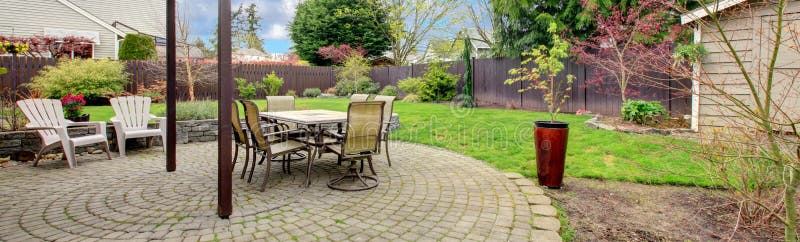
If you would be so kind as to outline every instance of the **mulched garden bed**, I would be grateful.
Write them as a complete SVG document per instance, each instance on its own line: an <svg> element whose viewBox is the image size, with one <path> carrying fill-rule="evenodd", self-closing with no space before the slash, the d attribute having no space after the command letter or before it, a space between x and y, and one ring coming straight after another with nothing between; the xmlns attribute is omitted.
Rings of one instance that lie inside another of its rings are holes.
<svg viewBox="0 0 800 242"><path fill-rule="evenodd" d="M725 198L724 191L693 187L658 185L645 185L636 183L577 178L566 178L562 190L547 190L548 194L557 201L559 205L567 211L570 226L575 230L576 241L714 241L731 239L735 241L756 241L779 240L782 236L782 228L754 228L741 225L733 234L738 208Z"/></svg>

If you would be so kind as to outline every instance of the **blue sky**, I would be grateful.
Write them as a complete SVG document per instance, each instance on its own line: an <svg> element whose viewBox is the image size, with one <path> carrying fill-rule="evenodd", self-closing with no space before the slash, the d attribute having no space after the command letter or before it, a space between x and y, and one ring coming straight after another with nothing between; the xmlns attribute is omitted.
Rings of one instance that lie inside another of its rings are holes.
<svg viewBox="0 0 800 242"><path fill-rule="evenodd" d="M232 8L236 10L241 2L248 6L251 3L255 3L258 9L258 13L262 18L260 36L264 41L264 48L267 52L274 53L288 53L289 49L292 45L288 32L287 26L293 17L296 7L300 0L232 0ZM217 0L178 0L180 4L178 8L179 14L187 13L190 20L190 27L192 36L191 40L197 37L207 40L213 36L214 30L217 20Z"/></svg>

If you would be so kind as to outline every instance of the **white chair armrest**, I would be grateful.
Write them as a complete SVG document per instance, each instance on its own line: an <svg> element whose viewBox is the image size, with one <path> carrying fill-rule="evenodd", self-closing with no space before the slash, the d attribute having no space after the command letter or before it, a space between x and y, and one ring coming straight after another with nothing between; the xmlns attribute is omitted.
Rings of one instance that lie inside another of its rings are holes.
<svg viewBox="0 0 800 242"><path fill-rule="evenodd" d="M35 123L28 123L25 125L26 129L33 130L47 130L61 128L58 126L49 126L41 124Z"/></svg>

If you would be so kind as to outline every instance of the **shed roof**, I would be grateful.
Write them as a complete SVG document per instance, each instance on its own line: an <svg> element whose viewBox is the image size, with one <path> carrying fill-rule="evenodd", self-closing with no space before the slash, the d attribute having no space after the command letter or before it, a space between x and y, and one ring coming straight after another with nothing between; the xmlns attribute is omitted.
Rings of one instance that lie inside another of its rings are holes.
<svg viewBox="0 0 800 242"><path fill-rule="evenodd" d="M704 18L710 14L716 13L739 4L746 2L746 0L721 0L714 3L706 5L706 7L701 7L681 15L681 24L688 24L700 19Z"/></svg>

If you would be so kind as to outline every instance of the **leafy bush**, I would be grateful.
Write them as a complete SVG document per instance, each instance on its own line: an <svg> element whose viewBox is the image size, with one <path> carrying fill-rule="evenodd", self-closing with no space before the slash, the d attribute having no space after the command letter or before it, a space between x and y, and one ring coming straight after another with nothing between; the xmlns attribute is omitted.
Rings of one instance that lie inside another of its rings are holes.
<svg viewBox="0 0 800 242"><path fill-rule="evenodd" d="M424 83L425 81L423 78L419 77L411 77L399 81L398 86L401 90L407 94L418 94L420 89Z"/></svg>
<svg viewBox="0 0 800 242"><path fill-rule="evenodd" d="M248 81L244 78L234 78L237 83L237 89L239 92L239 97L243 99L249 100L255 98L256 94L256 90L258 87L258 85L254 83L248 83Z"/></svg>
<svg viewBox="0 0 800 242"><path fill-rule="evenodd" d="M337 82L336 87L336 94L339 96L348 96L352 94L377 94L380 89L380 85L368 79L361 79L363 80L353 81L346 80Z"/></svg>
<svg viewBox="0 0 800 242"><path fill-rule="evenodd" d="M61 98L69 93L84 94L87 98L106 97L119 95L123 91L128 80L128 75L125 71L125 65L119 62L109 60L74 59L60 62L55 66L47 66L34 77L32 81L24 86L36 91L41 91L42 97L57 98Z"/></svg>
<svg viewBox="0 0 800 242"><path fill-rule="evenodd" d="M621 114L623 119L627 121L632 121L639 124L652 124L655 120L654 118L657 116L664 116L665 119L667 114L667 110L657 101L649 101L651 102L640 100L630 100L623 103L621 110Z"/></svg>
<svg viewBox="0 0 800 242"><path fill-rule="evenodd" d="M285 95L288 96L294 96L296 97L297 95L295 90L288 90Z"/></svg>
<svg viewBox="0 0 800 242"><path fill-rule="evenodd" d="M428 102L429 101L450 101L456 94L456 89L459 78L457 75L451 74L446 71L448 67L441 63L431 63L424 75L424 83L420 88L417 93L422 101Z"/></svg>
<svg viewBox="0 0 800 242"><path fill-rule="evenodd" d="M157 57L155 41L151 36L143 34L127 34L124 39L120 46L118 56L120 60L149 60L154 59Z"/></svg>
<svg viewBox="0 0 800 242"><path fill-rule="evenodd" d="M265 76L262 80L263 81L263 85L261 87L264 91L267 96L276 96L279 94L279 90L280 88L284 83L283 79L277 76L273 70L269 75Z"/></svg>
<svg viewBox="0 0 800 242"><path fill-rule="evenodd" d="M337 68L337 74L336 94L339 96L348 96L352 94L377 94L380 89L380 85L371 81L369 74L371 68L367 59L361 56L355 55L345 60L342 66Z"/></svg>
<svg viewBox="0 0 800 242"><path fill-rule="evenodd" d="M387 85L380 91L380 95L391 96L398 96L398 91L397 87L389 85Z"/></svg>
<svg viewBox="0 0 800 242"><path fill-rule="evenodd" d="M322 92L321 89L317 88L308 88L303 91L303 96L306 97L316 97L320 96Z"/></svg>
<svg viewBox="0 0 800 242"><path fill-rule="evenodd" d="M417 103L421 101L418 95L414 94L410 94L403 98L403 100L401 101L406 102L413 103Z"/></svg>
<svg viewBox="0 0 800 242"><path fill-rule="evenodd" d="M217 102L213 101L192 101L190 102L181 102L177 103L176 112L176 120L178 121L199 120L214 119L218 118L217 112L218 106ZM163 116L167 115L165 110L156 115Z"/></svg>

